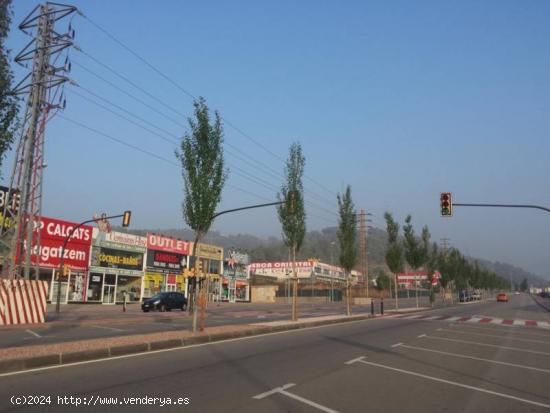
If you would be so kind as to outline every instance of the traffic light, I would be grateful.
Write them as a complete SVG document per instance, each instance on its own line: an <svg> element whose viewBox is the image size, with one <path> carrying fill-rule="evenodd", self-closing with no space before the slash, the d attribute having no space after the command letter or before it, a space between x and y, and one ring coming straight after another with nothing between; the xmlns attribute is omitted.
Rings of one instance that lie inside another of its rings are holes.
<svg viewBox="0 0 550 413"><path fill-rule="evenodd" d="M449 192L443 192L445 193L441 193L440 200L440 204L441 216L444 217L452 217L452 194Z"/></svg>
<svg viewBox="0 0 550 413"><path fill-rule="evenodd" d="M131 211L125 211L123 215L123 219L122 226L124 227L128 227L130 224L131 215Z"/></svg>

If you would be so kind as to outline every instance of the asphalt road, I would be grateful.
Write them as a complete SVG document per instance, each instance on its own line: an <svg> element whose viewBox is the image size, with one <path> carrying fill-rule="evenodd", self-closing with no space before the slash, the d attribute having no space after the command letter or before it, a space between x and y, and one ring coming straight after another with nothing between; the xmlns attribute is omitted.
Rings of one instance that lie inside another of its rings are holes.
<svg viewBox="0 0 550 413"><path fill-rule="evenodd" d="M79 406L77 410L114 411L115 407L104 402L115 403L117 410L216 412L432 412L527 412L550 411L548 384L550 376L550 330L541 328L398 318L381 318L372 320L293 331L161 352L30 372L0 376L0 411L45 411L76 410L74 405L60 405L58 396L67 396L96 406ZM433 310L430 315L488 315L504 318L524 318L540 320L548 316L539 306L533 306L530 296L513 296L510 303L494 303L475 304ZM12 396L50 395L52 399L42 399L43 406L14 406ZM173 401L188 399L189 404L158 406L169 398ZM156 396L156 405L124 405L133 396L135 403L152 402Z"/></svg>
<svg viewBox="0 0 550 413"><path fill-rule="evenodd" d="M75 323L69 325L52 323L46 325L27 328L0 328L0 348L58 343L79 340L151 333L165 331L190 330L192 325L192 319L187 312L176 310L166 313L151 312L147 313L142 313L137 305L131 308L128 313L123 314L120 306L106 306L100 307L91 305L69 306L62 308L66 319ZM288 320L291 316L291 309L289 304L257 304L245 303L233 304L225 303L219 306L211 305L207 314L206 326L217 326L235 324L247 324L268 321ZM345 314L345 303L302 303L299 307L299 317L308 317ZM371 308L367 306L354 306L353 314L369 313ZM415 299L400 299L400 307L415 307ZM136 316L140 317L140 322L124 323L124 314L131 318ZM384 304L386 311L394 308L394 300L386 299ZM429 305L427 298L420 298L419 305ZM380 300L376 300L375 312L380 313ZM94 317L98 322L93 322Z"/></svg>

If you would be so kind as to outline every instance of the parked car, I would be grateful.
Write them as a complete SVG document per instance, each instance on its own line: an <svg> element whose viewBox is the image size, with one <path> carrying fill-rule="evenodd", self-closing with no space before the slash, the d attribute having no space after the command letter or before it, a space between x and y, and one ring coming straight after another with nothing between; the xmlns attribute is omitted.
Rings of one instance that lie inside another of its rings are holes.
<svg viewBox="0 0 550 413"><path fill-rule="evenodd" d="M469 292L467 291L463 291L459 292L459 302L467 302L471 301L472 298Z"/></svg>
<svg viewBox="0 0 550 413"><path fill-rule="evenodd" d="M167 311L174 309L181 309L183 312L187 307L187 300L184 295L184 294L176 292L163 292L155 294L153 297L144 300L141 307L144 312L147 312L151 310L158 310L162 312Z"/></svg>
<svg viewBox="0 0 550 413"><path fill-rule="evenodd" d="M481 300L481 293L478 291L474 291L472 295L472 299L475 300Z"/></svg>
<svg viewBox="0 0 550 413"><path fill-rule="evenodd" d="M499 293L497 296L497 302L508 302L508 295L505 293Z"/></svg>

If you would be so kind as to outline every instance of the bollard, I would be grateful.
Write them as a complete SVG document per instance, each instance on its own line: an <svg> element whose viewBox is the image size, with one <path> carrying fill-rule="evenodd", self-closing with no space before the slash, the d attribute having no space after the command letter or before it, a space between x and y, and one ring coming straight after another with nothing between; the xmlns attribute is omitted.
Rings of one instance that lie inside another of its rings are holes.
<svg viewBox="0 0 550 413"><path fill-rule="evenodd" d="M375 316L374 315L374 300L371 300L371 315Z"/></svg>
<svg viewBox="0 0 550 413"><path fill-rule="evenodd" d="M380 312L382 316L384 313L384 304L383 299L382 297L380 304Z"/></svg>

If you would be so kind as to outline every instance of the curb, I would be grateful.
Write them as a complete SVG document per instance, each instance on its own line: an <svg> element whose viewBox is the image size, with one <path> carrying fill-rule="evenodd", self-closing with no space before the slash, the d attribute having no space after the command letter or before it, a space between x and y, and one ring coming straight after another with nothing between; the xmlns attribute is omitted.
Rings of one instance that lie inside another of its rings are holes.
<svg viewBox="0 0 550 413"><path fill-rule="evenodd" d="M547 304L540 301L532 295L530 295L533 300L536 303L541 307L546 310L550 312L550 303Z"/></svg>
<svg viewBox="0 0 550 413"><path fill-rule="evenodd" d="M193 336L174 339L161 340L132 344L108 347L97 349L72 352L63 352L54 354L5 360L0 361L0 373L9 373L23 371L38 368L66 365L77 362L105 359L113 357L140 353L145 354L152 351L176 348L212 342L217 342L250 336L257 336L277 332L287 331L326 325L338 324L371 319L372 315L358 315L337 319L297 322L293 324L251 327L243 330L239 330Z"/></svg>

